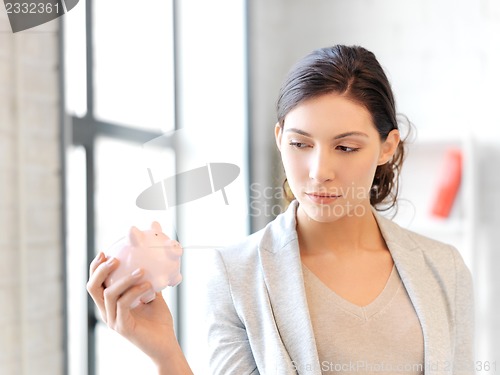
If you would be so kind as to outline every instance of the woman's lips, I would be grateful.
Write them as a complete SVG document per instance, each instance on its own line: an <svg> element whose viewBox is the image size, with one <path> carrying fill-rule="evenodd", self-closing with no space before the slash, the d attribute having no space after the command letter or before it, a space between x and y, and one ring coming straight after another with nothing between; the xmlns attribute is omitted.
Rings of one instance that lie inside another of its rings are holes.
<svg viewBox="0 0 500 375"><path fill-rule="evenodd" d="M319 193L306 193L306 194L311 201L318 204L328 204L333 202L341 196L331 194Z"/></svg>

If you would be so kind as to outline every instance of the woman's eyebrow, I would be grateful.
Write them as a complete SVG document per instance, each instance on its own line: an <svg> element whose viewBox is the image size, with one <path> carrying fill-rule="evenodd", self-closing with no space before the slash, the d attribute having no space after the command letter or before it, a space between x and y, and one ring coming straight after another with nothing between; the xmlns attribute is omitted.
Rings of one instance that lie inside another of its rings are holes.
<svg viewBox="0 0 500 375"><path fill-rule="evenodd" d="M289 128L284 130L286 131L284 132L292 132L296 133L309 137L312 135L302 130L295 128Z"/></svg>
<svg viewBox="0 0 500 375"><path fill-rule="evenodd" d="M338 139L347 137L352 136L360 136L368 138L368 135L365 133L357 131L354 131L350 132L342 133L334 137L334 139Z"/></svg>
<svg viewBox="0 0 500 375"><path fill-rule="evenodd" d="M352 132L347 132L339 134L333 137L333 139L338 139L345 138L351 136L358 136L367 137L368 139L368 135L365 133L357 131L350 131ZM312 135L300 129L294 128L289 128L284 130L286 131L284 132L294 132L308 137L312 137Z"/></svg>

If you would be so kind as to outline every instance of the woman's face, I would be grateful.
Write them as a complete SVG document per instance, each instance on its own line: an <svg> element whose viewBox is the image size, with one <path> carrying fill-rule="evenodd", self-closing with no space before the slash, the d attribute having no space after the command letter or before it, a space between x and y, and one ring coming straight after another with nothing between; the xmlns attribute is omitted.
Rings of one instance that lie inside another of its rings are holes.
<svg viewBox="0 0 500 375"><path fill-rule="evenodd" d="M370 209L370 190L377 166L388 162L396 150L399 139L399 131L392 130L386 141L382 142L370 114L366 108L336 93L329 93L304 101L286 115L283 130L278 123L275 130L277 144L281 154L283 163L290 188L300 204L300 208L309 218L323 222L333 221L346 216L362 216Z"/></svg>

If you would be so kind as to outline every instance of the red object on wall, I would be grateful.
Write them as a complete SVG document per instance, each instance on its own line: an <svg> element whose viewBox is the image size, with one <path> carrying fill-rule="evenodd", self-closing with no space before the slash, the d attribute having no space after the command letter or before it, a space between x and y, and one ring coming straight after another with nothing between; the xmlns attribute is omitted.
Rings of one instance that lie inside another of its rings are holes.
<svg viewBox="0 0 500 375"><path fill-rule="evenodd" d="M446 151L437 188L437 193L433 203L431 212L433 216L444 218L448 217L455 201L461 183L462 171L462 151L455 148L453 148Z"/></svg>

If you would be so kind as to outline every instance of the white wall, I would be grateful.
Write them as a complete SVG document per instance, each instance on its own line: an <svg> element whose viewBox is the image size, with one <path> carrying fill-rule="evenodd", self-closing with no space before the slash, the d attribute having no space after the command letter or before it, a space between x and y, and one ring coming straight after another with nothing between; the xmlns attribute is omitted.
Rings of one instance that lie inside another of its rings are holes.
<svg viewBox="0 0 500 375"><path fill-rule="evenodd" d="M445 127L449 130L474 126L476 132L490 141L491 134L484 135L485 130L494 130L496 100L495 89L500 82L500 72L497 68L500 63L500 3L492 0L443 0L438 2L431 0L361 0L351 1L313 0L306 2L299 0L277 0L272 2L250 1L253 19L251 25L252 62L258 64L252 67L257 86L269 78L269 93L265 99L269 98L267 108L269 122L274 119L274 105L282 78L293 62L313 49L335 44L359 44L373 51L389 74L397 99L399 110L407 114L418 127ZM500 132L496 132L495 139L500 142Z"/></svg>
<svg viewBox="0 0 500 375"><path fill-rule="evenodd" d="M62 297L63 293L60 230L60 171L58 127L59 123L59 112L57 22L51 22L25 32L13 34L8 23L6 12L0 11L0 225L1 231L0 242L0 371L2 375L32 374L53 375L63 374L63 342Z"/></svg>

